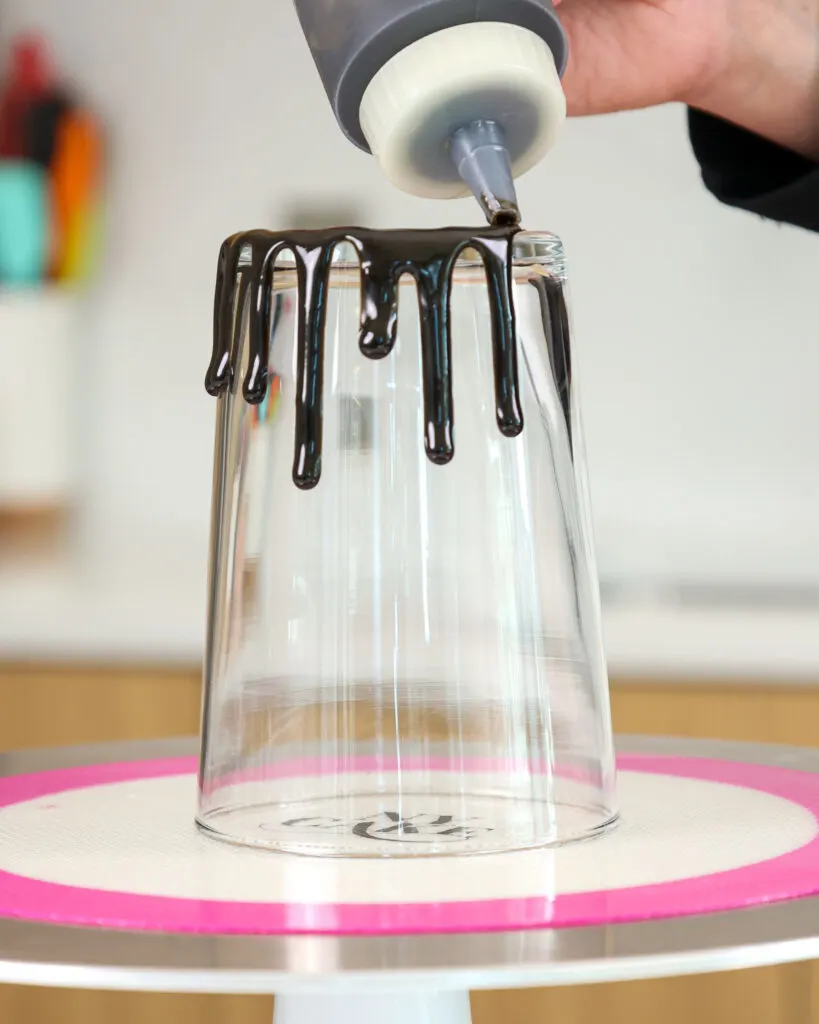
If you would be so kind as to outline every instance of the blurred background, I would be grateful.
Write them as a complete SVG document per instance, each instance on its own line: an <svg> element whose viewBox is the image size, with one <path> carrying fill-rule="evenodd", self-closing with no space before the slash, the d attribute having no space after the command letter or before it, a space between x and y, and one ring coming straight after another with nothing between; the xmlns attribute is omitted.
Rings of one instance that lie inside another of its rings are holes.
<svg viewBox="0 0 819 1024"><path fill-rule="evenodd" d="M0 0L0 109L7 125L34 99L37 117L24 133L0 135L0 749L196 732L198 719L215 406L202 387L209 352L216 255L222 238L246 227L361 222L381 227L477 221L472 204L428 204L393 191L372 160L349 145L335 126L292 10L284 0ZM520 183L527 225L561 234L568 253L616 728L620 730L819 744L819 405L814 396L819 367L816 309L819 239L720 207L704 190L688 146L684 109L670 108L570 123L549 159ZM727 976L589 990L482 997L475 1004L476 1024L559 1012L563 1019L739 1020L737 978ZM0 1018L10 1021L119 1017L219 1021L270 1020L267 1002L0 990ZM761 1020L799 1022L819 1010L812 964L741 975Z"/></svg>

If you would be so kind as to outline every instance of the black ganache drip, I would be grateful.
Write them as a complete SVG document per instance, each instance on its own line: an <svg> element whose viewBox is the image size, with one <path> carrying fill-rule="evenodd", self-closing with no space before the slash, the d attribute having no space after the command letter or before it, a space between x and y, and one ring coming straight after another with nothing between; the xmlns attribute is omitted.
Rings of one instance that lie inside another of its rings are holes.
<svg viewBox="0 0 819 1024"><path fill-rule="evenodd" d="M254 231L234 235L222 245L219 258L215 302L213 354L206 378L206 390L215 397L231 389L241 358L242 321L249 291L249 362L242 388L245 399L253 405L263 402L267 393L269 350L275 307L272 296L277 257L286 250L292 254L297 277L299 302L296 428L293 480L301 490L316 487L321 475L324 333L332 257L337 244L351 243L359 256L361 275L361 320L359 345L364 357L382 359L392 352L396 339L398 286L401 275L410 274L417 284L420 310L426 453L435 464L447 464L454 456L450 308L452 274L456 261L466 248L476 249L484 262L490 299L497 424L504 436L517 437L523 428L519 388L515 324L512 297L513 270L512 247L518 227L454 228L434 230L380 231L352 228L276 232Z"/></svg>

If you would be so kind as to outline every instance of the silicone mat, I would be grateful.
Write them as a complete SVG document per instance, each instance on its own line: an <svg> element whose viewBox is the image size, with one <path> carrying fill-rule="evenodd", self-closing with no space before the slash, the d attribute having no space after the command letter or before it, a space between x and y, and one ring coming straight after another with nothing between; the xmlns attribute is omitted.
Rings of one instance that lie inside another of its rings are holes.
<svg viewBox="0 0 819 1024"><path fill-rule="evenodd" d="M184 758L105 764L0 779L0 917L93 927L177 933L268 935L310 934L365 935L488 931L610 924L730 910L819 893L819 775L790 769L697 758L630 755L619 758L622 823L602 839L552 850L474 857L333 860L295 857L228 846L200 835L193 822L196 792L195 760Z"/></svg>

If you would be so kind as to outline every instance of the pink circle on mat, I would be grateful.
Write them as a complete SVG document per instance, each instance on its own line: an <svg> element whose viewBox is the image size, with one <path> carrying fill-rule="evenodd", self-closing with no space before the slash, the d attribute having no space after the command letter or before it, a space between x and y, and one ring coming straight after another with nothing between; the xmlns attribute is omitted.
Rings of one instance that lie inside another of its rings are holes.
<svg viewBox="0 0 819 1024"><path fill-rule="evenodd" d="M383 904L323 903L257 903L166 897L107 891L46 882L0 870L0 917L114 929L175 933L270 935L317 934L340 935L387 935L593 926L718 912L819 894L819 830L812 840L795 850L769 860L705 876L627 888L515 899ZM819 822L819 775L783 768L695 758L630 755L619 758L619 769L739 786L784 799L806 810ZM196 773L196 759L179 758L87 766L0 779L0 807L87 787Z"/></svg>

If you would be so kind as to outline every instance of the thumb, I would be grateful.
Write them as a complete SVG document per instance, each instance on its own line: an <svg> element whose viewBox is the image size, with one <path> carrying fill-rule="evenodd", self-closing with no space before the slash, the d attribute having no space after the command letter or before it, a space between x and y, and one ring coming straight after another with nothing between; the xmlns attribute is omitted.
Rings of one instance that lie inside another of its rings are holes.
<svg viewBox="0 0 819 1024"><path fill-rule="evenodd" d="M569 116L594 115L655 105L673 100L679 87L676 77L674 38L676 29L675 18L663 4L654 0L556 0L559 16L569 42L569 59L563 82Z"/></svg>

